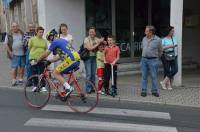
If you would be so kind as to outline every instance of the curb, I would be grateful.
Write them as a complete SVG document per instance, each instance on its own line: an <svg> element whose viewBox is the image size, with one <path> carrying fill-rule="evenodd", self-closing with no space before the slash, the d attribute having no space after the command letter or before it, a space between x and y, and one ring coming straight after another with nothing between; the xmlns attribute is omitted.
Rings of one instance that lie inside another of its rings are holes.
<svg viewBox="0 0 200 132"><path fill-rule="evenodd" d="M190 104L180 104L178 103L164 102L148 101L137 99L138 100L134 99L125 99L124 97L124 99L119 96L115 97L116 98L111 97L107 97L102 95L102 97L100 94L100 99L103 99L108 100L121 102L122 101L134 102L139 103L147 103L152 104L167 105L178 106L187 107L200 108L200 105ZM7 86L3 87L5 86L0 86L0 89L5 89L14 90L18 90L23 91L23 87L9 87Z"/></svg>

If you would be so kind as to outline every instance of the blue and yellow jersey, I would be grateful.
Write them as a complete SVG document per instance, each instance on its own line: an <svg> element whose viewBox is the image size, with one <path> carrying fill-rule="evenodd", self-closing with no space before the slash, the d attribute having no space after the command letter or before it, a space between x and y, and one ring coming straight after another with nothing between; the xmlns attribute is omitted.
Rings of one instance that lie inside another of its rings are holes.
<svg viewBox="0 0 200 132"><path fill-rule="evenodd" d="M62 61L78 61L80 60L80 56L79 56L78 52L75 51L71 48L70 47L69 42L64 39L57 39L53 41L50 46L48 50L52 52L53 52L54 55L57 55L55 54L59 55Z"/></svg>

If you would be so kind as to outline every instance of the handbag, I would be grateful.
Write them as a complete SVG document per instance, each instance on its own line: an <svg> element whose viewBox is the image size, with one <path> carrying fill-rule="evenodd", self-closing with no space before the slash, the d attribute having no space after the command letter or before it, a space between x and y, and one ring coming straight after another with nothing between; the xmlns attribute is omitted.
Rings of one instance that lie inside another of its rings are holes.
<svg viewBox="0 0 200 132"><path fill-rule="evenodd" d="M86 48L84 48L84 43L80 46L80 50L78 52L80 56L81 60L85 61L85 60L89 59L90 55L89 50Z"/></svg>
<svg viewBox="0 0 200 132"><path fill-rule="evenodd" d="M164 57L167 61L171 61L175 59L176 58L174 50L173 51L165 52L164 53Z"/></svg>
<svg viewBox="0 0 200 132"><path fill-rule="evenodd" d="M174 47L172 51L164 51L163 53L165 60L170 61L175 60L176 57ZM174 42L172 37L171 37L173 45L174 45Z"/></svg>

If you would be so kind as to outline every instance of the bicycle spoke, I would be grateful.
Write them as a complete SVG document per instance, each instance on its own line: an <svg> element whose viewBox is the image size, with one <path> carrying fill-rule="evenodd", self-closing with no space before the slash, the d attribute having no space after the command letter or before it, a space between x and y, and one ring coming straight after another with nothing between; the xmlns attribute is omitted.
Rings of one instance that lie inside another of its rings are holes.
<svg viewBox="0 0 200 132"><path fill-rule="evenodd" d="M37 108L40 108L44 106L48 101L50 97L50 90L49 85L46 79L40 79L40 76L38 75L34 75L30 77L27 81L26 85L24 89L25 95L26 100L29 106Z"/></svg>
<svg viewBox="0 0 200 132"><path fill-rule="evenodd" d="M83 78L78 78L77 81L73 81L70 85L75 88L75 89L68 99L68 101L67 99L68 104L73 111L77 112L81 112L85 113L89 112L95 108L98 102L98 94L95 86L89 81L88 81L82 77ZM87 85L90 85L92 89L94 89L95 90L91 93L90 94L86 92L85 86Z"/></svg>

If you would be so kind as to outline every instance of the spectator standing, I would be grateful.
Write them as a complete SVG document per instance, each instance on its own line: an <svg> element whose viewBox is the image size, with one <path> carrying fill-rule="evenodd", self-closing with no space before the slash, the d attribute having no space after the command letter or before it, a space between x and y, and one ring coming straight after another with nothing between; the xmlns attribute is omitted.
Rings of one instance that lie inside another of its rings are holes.
<svg viewBox="0 0 200 132"><path fill-rule="evenodd" d="M61 23L59 27L58 36L58 38L65 39L67 42L68 40L69 46L68 44L69 47L74 49L74 47L72 45L73 39L72 34L71 36L68 32L68 28L67 24L63 23ZM53 66L54 65L55 68L60 62L61 64L61 61L56 61L58 62L54 62Z"/></svg>
<svg viewBox="0 0 200 132"><path fill-rule="evenodd" d="M44 52L47 50L47 43L45 39L43 39L44 29L44 28L39 26L38 28L37 26L36 32L36 36L32 37L29 41L28 46L29 52L30 50L29 59L30 63L34 62L33 61L38 59L43 53ZM45 67L43 64L44 63L39 62L35 65L33 65L31 66L32 72L32 74L41 74L43 71Z"/></svg>
<svg viewBox="0 0 200 132"><path fill-rule="evenodd" d="M104 83L105 93L108 95L110 95L109 90L110 92L109 87L109 81L111 77L112 73L110 72L113 72L113 76L114 82L114 86L112 86L112 90L111 94L113 97L117 95L117 64L116 64L118 61L120 57L120 50L118 46L116 45L115 41L116 41L114 36L108 36L107 41L108 41L108 45L109 46L105 47L104 54L104 61L105 65L104 72ZM113 71L112 70L111 66L113 66Z"/></svg>
<svg viewBox="0 0 200 132"><path fill-rule="evenodd" d="M86 60L84 60L85 69L86 73L86 79L90 81L95 85L95 81L96 69L96 54L97 48L99 45L101 41L102 43L103 39L98 39L96 36L96 29L94 27L90 27L89 30L89 36L84 39L84 47L88 49L90 53L89 54L89 58ZM92 87L88 84L86 84L86 91L89 95L91 92L95 92L94 88L93 90Z"/></svg>
<svg viewBox="0 0 200 132"><path fill-rule="evenodd" d="M162 39L163 50L163 54L164 52L162 59L163 57L163 63L164 61L163 65L165 72L165 76L164 80L160 82L161 85L163 89L165 89L172 90L172 86L174 75L178 72L177 55L177 41L174 35L174 27L170 26L167 29L167 33L166 37ZM174 58L170 60L169 60L166 58L164 54L172 54L170 55Z"/></svg>
<svg viewBox="0 0 200 132"><path fill-rule="evenodd" d="M7 34L6 39L5 37L5 42L8 56L11 61L11 65L12 71L11 69L12 86L16 86L17 84L17 76L19 73L19 78L18 83L23 83L24 70L25 64L25 54L23 46L23 33L19 28L19 27L18 23L14 22L13 22L11 26L11 32Z"/></svg>
<svg viewBox="0 0 200 132"><path fill-rule="evenodd" d="M104 94L102 91L103 84L104 70L104 59L103 55L104 49L104 43L101 43L98 47L97 55L96 56L97 70L98 84L98 93L100 94Z"/></svg>
<svg viewBox="0 0 200 132"><path fill-rule="evenodd" d="M28 43L30 38L36 35L35 29L35 25L31 23L29 23L28 26L28 30L24 35L23 39L24 43L24 47L26 58L26 69L27 79L32 75L31 66L29 60L29 54Z"/></svg>
<svg viewBox="0 0 200 132"><path fill-rule="evenodd" d="M153 26L146 26L145 33L146 36L143 38L142 43L142 56L140 65L141 65L142 76L141 85L141 96L145 97L146 95L147 97L147 89L148 75L150 74L152 82L152 89L151 91L153 96L158 97L159 97L157 82L158 77L157 76L158 73L159 59L162 54L162 48L161 39L157 36L155 34L155 27Z"/></svg>
<svg viewBox="0 0 200 132"><path fill-rule="evenodd" d="M67 40L69 43L70 47L72 47L73 38L72 35L71 36L68 32L68 26L66 24L62 23L61 25L60 23L59 30L59 38L61 38Z"/></svg>

